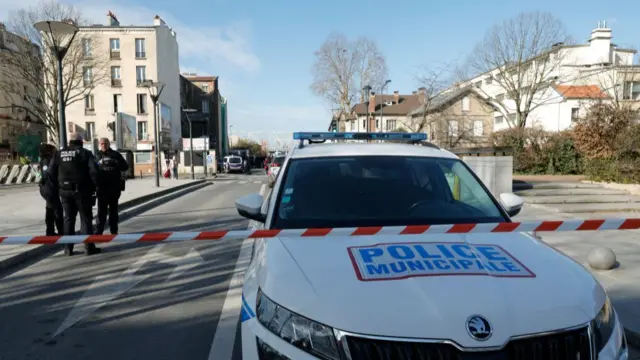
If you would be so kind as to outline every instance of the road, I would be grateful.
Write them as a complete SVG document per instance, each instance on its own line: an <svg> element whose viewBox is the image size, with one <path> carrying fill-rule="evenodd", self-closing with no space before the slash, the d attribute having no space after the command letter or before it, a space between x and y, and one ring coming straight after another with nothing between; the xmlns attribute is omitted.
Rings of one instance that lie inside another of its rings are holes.
<svg viewBox="0 0 640 360"><path fill-rule="evenodd" d="M238 324L239 306L238 278L248 262L248 258L238 262L242 242L222 243L204 243L186 242L160 245L103 245L103 253L87 258L79 247L72 258L59 253L11 274L3 274L0 290L0 360L36 359L41 360L84 359L159 359L188 359L217 360L240 359ZM248 221L238 216L233 203L236 198L259 190L266 177L257 175L241 175L224 180L174 200L121 224L121 232L197 231L227 228L242 229L247 227ZM216 329L222 314L232 320L223 321L220 330ZM232 290L228 285L237 271Z"/></svg>
<svg viewBox="0 0 640 360"><path fill-rule="evenodd" d="M239 328L240 290L242 273L248 262L246 249L252 244L246 240L243 248L241 242L223 243L196 243L192 242L158 245L104 245L102 254L86 258L80 248L72 258L60 253L11 274L0 274L0 360L51 360L82 359L103 360L166 359L241 360ZM205 188L176 199L121 224L121 232L180 231L196 231L225 228L242 229L249 223L238 216L233 201L243 195L258 191L266 178L262 175L231 175ZM640 354L633 352L629 359L640 359Z"/></svg>

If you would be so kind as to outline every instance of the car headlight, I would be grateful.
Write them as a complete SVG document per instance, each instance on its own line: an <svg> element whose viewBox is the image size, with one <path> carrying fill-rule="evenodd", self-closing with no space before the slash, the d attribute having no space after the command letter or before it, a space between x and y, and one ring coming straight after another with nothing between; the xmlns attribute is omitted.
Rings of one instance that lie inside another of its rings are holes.
<svg viewBox="0 0 640 360"><path fill-rule="evenodd" d="M598 314L591 323L594 333L597 352L599 353L609 341L616 327L616 321L614 312L609 298L607 297L603 306Z"/></svg>
<svg viewBox="0 0 640 360"><path fill-rule="evenodd" d="M339 354L336 340L332 328L313 321L295 313L277 304L267 297L266 297L260 289L258 292L256 308L256 316L259 322L269 330L284 340L306 352L319 358L329 360L339 360Z"/></svg>

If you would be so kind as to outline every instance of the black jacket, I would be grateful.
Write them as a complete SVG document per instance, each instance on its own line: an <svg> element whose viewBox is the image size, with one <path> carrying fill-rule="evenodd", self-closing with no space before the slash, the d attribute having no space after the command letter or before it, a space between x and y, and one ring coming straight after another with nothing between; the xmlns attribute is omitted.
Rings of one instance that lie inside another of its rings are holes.
<svg viewBox="0 0 640 360"><path fill-rule="evenodd" d="M98 164L98 188L107 191L117 191L121 189L122 172L127 171L129 167L123 156L119 152L109 149L106 151L99 151L96 156L96 161Z"/></svg>
<svg viewBox="0 0 640 360"><path fill-rule="evenodd" d="M86 194L91 194L95 192L98 181L98 170L96 161L91 151L84 149L80 143L70 142L70 146L62 149L58 151L51 164L50 169L55 181L58 185L60 192L77 191Z"/></svg>
<svg viewBox="0 0 640 360"><path fill-rule="evenodd" d="M46 158L42 158L39 163L41 171L42 176L39 182L40 189L40 193L43 198L46 202L48 207L52 207L52 203L59 201L59 195L58 186L51 172L50 166L51 166L52 159Z"/></svg>

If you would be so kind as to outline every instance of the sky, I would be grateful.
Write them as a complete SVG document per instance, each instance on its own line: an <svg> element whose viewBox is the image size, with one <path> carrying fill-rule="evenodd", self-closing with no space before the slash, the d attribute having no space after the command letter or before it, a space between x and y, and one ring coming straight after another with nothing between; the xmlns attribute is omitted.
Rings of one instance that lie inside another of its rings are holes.
<svg viewBox="0 0 640 360"><path fill-rule="evenodd" d="M521 12L547 11L563 21L569 33L579 43L586 42L598 22L605 20L613 31L614 43L635 48L640 45L640 25L637 21L640 3L628 0L606 4L593 0L539 0L535 1L493 0L486 1L468 0L447 1L403 0L397 2L376 0L325 0L321 1L299 0L116 0L110 1L71 0L62 2L76 5L85 17L95 22L104 23L109 10L115 13L122 25L151 25L156 13L177 32L180 51L180 70L219 77L220 91L228 100L228 118L231 134L269 142L270 146L290 142L293 131L327 131L330 119L330 105L310 91L314 53L331 32L340 32L350 38L365 36L375 41L386 59L391 81L388 90L407 94L421 86L415 77L425 68L462 62L492 26ZM0 0L0 19L6 18L10 11L37 2L37 0Z"/></svg>

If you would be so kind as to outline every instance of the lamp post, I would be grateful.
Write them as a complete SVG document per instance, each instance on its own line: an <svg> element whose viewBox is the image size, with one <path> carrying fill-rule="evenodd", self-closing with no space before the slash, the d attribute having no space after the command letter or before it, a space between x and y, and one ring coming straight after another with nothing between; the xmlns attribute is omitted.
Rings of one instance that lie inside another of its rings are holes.
<svg viewBox="0 0 640 360"><path fill-rule="evenodd" d="M189 113L193 113L198 111L194 109L182 109L182 112L185 113L186 118L189 123L189 127L190 149L190 156L191 172L191 176L192 180L195 180L194 162L193 157L193 141L192 126L192 122L189 116Z"/></svg>
<svg viewBox="0 0 640 360"><path fill-rule="evenodd" d="M392 81L390 80L386 80L384 84L382 85L381 90L381 99L380 118L380 123L381 131L383 126L383 122L382 115L383 117L383 112L384 98L383 100L384 92L384 88Z"/></svg>
<svg viewBox="0 0 640 360"><path fill-rule="evenodd" d="M159 188L160 168L159 156L160 138L160 127L158 123L157 108L157 104L160 96L163 90L165 85L163 83L155 82L151 80L145 80L142 85L148 89L154 107L153 111L154 123L154 138L155 172L155 186Z"/></svg>
<svg viewBox="0 0 640 360"><path fill-rule="evenodd" d="M367 117L365 124L365 131L368 132L369 126L369 116L370 118L369 106L370 100L369 102L372 87L368 85L366 85L363 89L365 97L365 101Z"/></svg>
<svg viewBox="0 0 640 360"><path fill-rule="evenodd" d="M67 145L66 131L65 102L63 84L63 69L62 62L76 35L79 29L72 21L63 22L57 21L41 21L34 24L35 29L44 34L48 34L49 39L48 43L51 52L55 57L57 61L57 86L59 114L59 145L61 149Z"/></svg>

